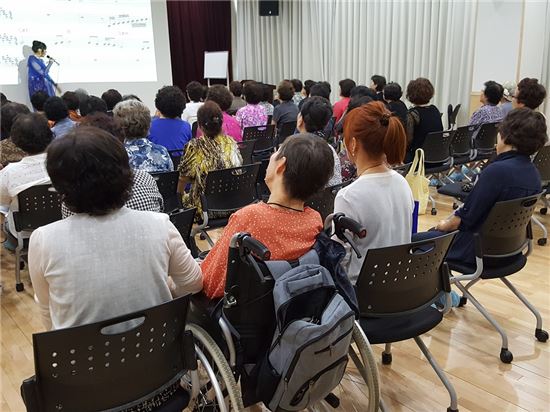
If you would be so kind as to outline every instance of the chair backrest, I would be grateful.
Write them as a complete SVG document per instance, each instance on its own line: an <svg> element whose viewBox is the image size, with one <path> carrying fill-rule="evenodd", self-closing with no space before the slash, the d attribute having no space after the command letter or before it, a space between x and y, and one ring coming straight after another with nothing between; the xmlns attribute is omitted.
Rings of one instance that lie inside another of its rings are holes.
<svg viewBox="0 0 550 412"><path fill-rule="evenodd" d="M198 129L198 122L196 121L192 123L192 138L196 138Z"/></svg>
<svg viewBox="0 0 550 412"><path fill-rule="evenodd" d="M432 132L427 134L424 142L422 148L424 151L425 163L445 163L451 160L450 148L454 132L455 131L444 131L440 132Z"/></svg>
<svg viewBox="0 0 550 412"><path fill-rule="evenodd" d="M36 376L24 382L21 389L28 410L53 411L77 411L122 410L137 404L154 395L157 390L177 382L184 372L189 356L194 356L192 335L185 334L185 324L189 301L189 297L182 297L160 305L115 318L90 324L32 335ZM110 334L108 327L131 320L138 325L121 333ZM35 409L28 405L41 405Z"/></svg>
<svg viewBox="0 0 550 412"><path fill-rule="evenodd" d="M464 126L458 128L455 130L451 146L451 151L453 156L458 157L470 155L472 148L472 140L474 135L477 130L477 126Z"/></svg>
<svg viewBox="0 0 550 412"><path fill-rule="evenodd" d="M206 180L205 190L202 198L204 210L209 212L216 211L226 212L235 211L241 208L257 201L256 184L260 164L256 163L239 167L212 171L208 173Z"/></svg>
<svg viewBox="0 0 550 412"><path fill-rule="evenodd" d="M171 171L169 172L162 172L150 173L154 180L156 181L159 191L163 198L164 207L164 211L168 213L174 210L183 208L181 198L177 193L177 189L179 177L179 172L175 171Z"/></svg>
<svg viewBox="0 0 550 412"><path fill-rule="evenodd" d="M280 145L284 142L286 138L292 135L293 135L296 130L297 123L296 121L292 121L290 122L286 122L281 125L278 132L278 145Z"/></svg>
<svg viewBox="0 0 550 412"><path fill-rule="evenodd" d="M275 145L274 139L275 125L269 124L265 126L258 126L248 127L244 128L243 133L243 141L252 140L256 140L255 149L256 152L260 151L264 151L272 149Z"/></svg>
<svg viewBox="0 0 550 412"><path fill-rule="evenodd" d="M473 142L473 147L480 152L493 152L497 141L498 128L501 122L495 122L493 123L487 123L483 124L479 127L478 131L474 137Z"/></svg>
<svg viewBox="0 0 550 412"><path fill-rule="evenodd" d="M408 162L410 163L404 163L406 164L392 166L393 171L394 170L401 175L404 176L408 173L412 165L412 162Z"/></svg>
<svg viewBox="0 0 550 412"><path fill-rule="evenodd" d="M361 316L380 316L411 312L421 309L431 304L446 287L449 281L449 273L444 262L447 252L454 237L454 232L445 235L422 241L376 249L368 249L356 286L356 290Z"/></svg>
<svg viewBox="0 0 550 412"><path fill-rule="evenodd" d="M458 114L459 111L461 107L461 104L457 104L456 107L453 108L452 104L450 104L449 103L447 112L448 118L448 128L451 129L456 125L456 121Z"/></svg>
<svg viewBox="0 0 550 412"><path fill-rule="evenodd" d="M533 162L539 172L542 182L550 182L550 146L545 146L539 150L534 159Z"/></svg>
<svg viewBox="0 0 550 412"><path fill-rule="evenodd" d="M168 150L170 156L173 163L174 168L177 169L180 163L183 152L183 149L176 149L174 150Z"/></svg>
<svg viewBox="0 0 550 412"><path fill-rule="evenodd" d="M257 178L256 184L257 194L257 198L260 200L265 200L270 196L270 191L265 181L266 173L269 162L269 159L263 159L260 163Z"/></svg>
<svg viewBox="0 0 550 412"><path fill-rule="evenodd" d="M170 220L174 225L177 229L182 237L185 243L193 255L195 256L197 251L195 243L191 240L191 233L194 222L196 212L197 208L190 208L192 209L181 210L176 212L169 215Z"/></svg>
<svg viewBox="0 0 550 412"><path fill-rule="evenodd" d="M243 165L252 164L253 162L252 157L254 150L256 140L245 140L247 141L242 141L237 143L242 158L243 164Z"/></svg>
<svg viewBox="0 0 550 412"><path fill-rule="evenodd" d="M327 216L334 212L334 204L335 198L339 190L351 182L344 183L325 188L318 192L308 199L306 205L319 212L321 216L323 223Z"/></svg>
<svg viewBox="0 0 550 412"><path fill-rule="evenodd" d="M529 238L528 233L530 229L530 221L540 194L504 201L498 202L494 205L480 230L482 250L483 256L494 257L503 257L513 255L519 253L527 244Z"/></svg>
<svg viewBox="0 0 550 412"><path fill-rule="evenodd" d="M19 193L18 198L19 210L13 212L13 217L16 231L19 232L25 230L33 230L41 226L43 226L61 219L61 202L60 197L51 184L33 186Z"/></svg>
<svg viewBox="0 0 550 412"><path fill-rule="evenodd" d="M273 122L272 121L273 115L269 115L267 116L267 120L266 124L269 125Z"/></svg>

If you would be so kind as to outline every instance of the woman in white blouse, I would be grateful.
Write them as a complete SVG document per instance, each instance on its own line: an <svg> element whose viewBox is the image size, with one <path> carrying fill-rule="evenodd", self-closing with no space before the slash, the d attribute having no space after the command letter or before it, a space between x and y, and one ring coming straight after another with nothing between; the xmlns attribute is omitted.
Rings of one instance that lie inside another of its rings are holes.
<svg viewBox="0 0 550 412"><path fill-rule="evenodd" d="M132 173L128 163L128 155L122 144L109 133L94 127L82 126L73 130L63 138L53 142L47 150L47 170L54 186L67 206L75 215L37 229L32 234L29 247L29 269L37 301L41 308L45 325L49 329L58 329L100 321L157 305L179 296L200 291L202 287L201 269L192 257L181 236L165 214L127 209L124 205L128 198L132 182Z"/></svg>
<svg viewBox="0 0 550 412"><path fill-rule="evenodd" d="M362 259L358 259L356 255L349 252L344 262L350 278L354 284L359 275L367 250L411 242L414 201L409 185L401 175L390 169L389 165L401 163L405 155L407 142L406 134L400 120L385 108L382 102L372 102L354 109L347 114L344 125L344 140L350 160L357 168L357 179L351 184L339 191L335 200L335 212L343 212L349 217L359 222L367 231L367 236L363 239L354 239L362 254Z"/></svg>

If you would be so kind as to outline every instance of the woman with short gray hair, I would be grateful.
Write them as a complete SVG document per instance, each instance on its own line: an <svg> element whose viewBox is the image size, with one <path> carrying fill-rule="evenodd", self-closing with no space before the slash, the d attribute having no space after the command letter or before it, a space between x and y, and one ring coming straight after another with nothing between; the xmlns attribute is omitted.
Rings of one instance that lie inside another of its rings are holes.
<svg viewBox="0 0 550 412"><path fill-rule="evenodd" d="M130 167L135 170L142 170L148 172L161 172L173 170L173 163L166 148L153 143L147 138L151 122L151 117L149 109L142 103L137 100L120 101L113 109L113 116L116 123L124 140L124 145L128 153Z"/></svg>

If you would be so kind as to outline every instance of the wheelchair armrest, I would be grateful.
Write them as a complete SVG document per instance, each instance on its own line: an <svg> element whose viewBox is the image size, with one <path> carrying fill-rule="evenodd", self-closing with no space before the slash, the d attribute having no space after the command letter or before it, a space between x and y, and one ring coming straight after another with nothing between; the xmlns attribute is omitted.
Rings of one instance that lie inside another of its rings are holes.
<svg viewBox="0 0 550 412"><path fill-rule="evenodd" d="M197 360L195 352L195 344L194 337L191 331L187 330L183 333L182 345L182 354L183 358L182 361L185 369L191 371L195 371L198 367Z"/></svg>

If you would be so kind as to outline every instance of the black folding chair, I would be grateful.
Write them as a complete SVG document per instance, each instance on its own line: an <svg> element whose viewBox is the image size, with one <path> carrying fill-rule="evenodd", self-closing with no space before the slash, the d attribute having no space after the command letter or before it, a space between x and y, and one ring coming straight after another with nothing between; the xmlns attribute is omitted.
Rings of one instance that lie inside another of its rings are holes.
<svg viewBox="0 0 550 412"><path fill-rule="evenodd" d="M189 404L190 396L180 385L179 380L188 371L197 371L193 335L185 330L186 317L189 303L189 297L182 297L151 308L96 323L48 332L33 334L33 346L36 375L22 382L21 393L28 412L63 411L122 411L128 409L155 411L181 411ZM113 332L113 326L124 332Z"/></svg>
<svg viewBox="0 0 550 412"><path fill-rule="evenodd" d="M449 272L444 260L455 233L446 235L414 243L368 250L356 286L356 290L360 312L360 324L371 344L385 344L385 349L382 355L382 363L386 365L392 363L391 343L413 338L445 386L450 396L450 407L446 410L450 412L458 411L457 396L452 385L419 336L437 327L451 306ZM444 295L446 304L442 312L432 305Z"/></svg>
<svg viewBox="0 0 550 412"><path fill-rule="evenodd" d="M455 166L459 166L470 163L473 159L472 144L473 138L477 129L477 126L463 126L465 127L460 127L455 130L453 138L451 145L451 151L453 158L453 163Z"/></svg>
<svg viewBox="0 0 550 412"><path fill-rule="evenodd" d="M243 165L253 164L253 154L256 141L257 140L245 140L247 141L242 141L237 143L242 159Z"/></svg>
<svg viewBox="0 0 550 412"><path fill-rule="evenodd" d="M422 146L424 153L424 157L425 173L428 178L436 178L440 183L442 179L447 179L447 173L453 168L453 159L450 148L453 139L454 131L445 131L441 132L434 132L428 133ZM430 195L430 200L432 204L431 215L437 215L436 203L433 197Z"/></svg>
<svg viewBox="0 0 550 412"><path fill-rule="evenodd" d="M499 129L500 122L496 122L492 123L486 123L481 125L478 130L473 139L473 148L474 152L472 161L476 162L473 167L478 167L482 165L496 153L495 148L497 141L498 127Z"/></svg>
<svg viewBox="0 0 550 412"><path fill-rule="evenodd" d="M177 192L177 188L179 179L179 172L175 171L168 172L162 172L150 173L156 182L159 190L163 198L164 208L164 213L169 213L183 208L181 197Z"/></svg>
<svg viewBox="0 0 550 412"><path fill-rule="evenodd" d="M13 211L14 228L17 235L17 244L15 252L15 267L16 291L20 292L24 290L24 285L21 281L20 269L23 264L22 257L26 255L28 251L28 244L29 238L24 236L23 232L30 232L40 227L61 219L61 201L59 196L51 184L45 184L31 187L18 194L18 210Z"/></svg>
<svg viewBox="0 0 550 412"><path fill-rule="evenodd" d="M270 191L265 181L266 173L269 162L269 159L264 159L259 162L260 164L257 177L256 186L257 197L259 201L260 200L267 201L270 195Z"/></svg>
<svg viewBox="0 0 550 412"><path fill-rule="evenodd" d="M170 220L178 230L184 241L189 250L190 250L193 257L198 257L199 252L194 239L191 235L195 217L196 212L197 208L190 208L192 209L180 210L169 215Z"/></svg>
<svg viewBox="0 0 550 412"><path fill-rule="evenodd" d="M178 167L181 161L181 160L183 153L183 149L176 149L174 150L168 150L170 156L173 163L174 168L176 171Z"/></svg>
<svg viewBox="0 0 550 412"><path fill-rule="evenodd" d="M278 133L277 144L280 145L284 142L286 138L294 134L296 130L297 123L296 121L292 121L290 122L286 122L281 124L279 128Z"/></svg>
<svg viewBox="0 0 550 412"><path fill-rule="evenodd" d="M308 199L306 205L319 212L324 223L327 216L334 213L334 204L335 198L339 190L343 187L348 185L352 182L350 181L325 188L318 192Z"/></svg>
<svg viewBox="0 0 550 412"><path fill-rule="evenodd" d="M459 111L461 107L461 104L457 104L454 110L452 104L449 104L447 110L448 128L449 130L453 130L456 125L456 121L458 114Z"/></svg>
<svg viewBox="0 0 550 412"><path fill-rule="evenodd" d="M518 272L526 265L528 256L532 249L532 231L530 221L540 194L512 200L496 202L480 230L474 234L476 266L470 266L462 262L448 260L448 264L451 271L463 274L450 279L463 293L459 306L463 306L469 299L499 333L502 339L500 358L503 363L510 363L513 359L513 355L508 349L508 342L506 332L468 290L481 279L500 279L527 307L536 317L535 337L541 342L546 342L548 338L548 333L542 329L542 318L536 309L511 283L506 277ZM466 285L461 284L468 281Z"/></svg>
<svg viewBox="0 0 550 412"><path fill-rule="evenodd" d="M267 120L266 124L269 125L273 122L272 121L273 115L269 115L267 116Z"/></svg>
<svg viewBox="0 0 550 412"><path fill-rule="evenodd" d="M203 220L202 224L194 228L192 232L192 237L199 233L206 238L212 248L214 244L207 232L208 230L225 226L229 218L230 214L250 204L257 202L256 182L260 164L256 163L249 165L226 169L212 171L208 173L206 180L205 190L201 197ZM218 217L215 215L222 215L225 217Z"/></svg>
<svg viewBox="0 0 550 412"><path fill-rule="evenodd" d="M192 138L196 138L198 129L198 122L196 121L192 123Z"/></svg>
<svg viewBox="0 0 550 412"><path fill-rule="evenodd" d="M255 153L272 151L275 146L275 141L274 137L275 131L275 125L269 124L265 126L258 126L248 127L244 128L243 133L243 141L252 140L256 140L255 148L254 149Z"/></svg>
<svg viewBox="0 0 550 412"><path fill-rule="evenodd" d="M546 215L548 208L549 202L547 197L550 193L550 146L543 146L536 155L533 162L539 172L541 178L543 190L541 197L544 206L540 210L541 215ZM537 217L533 216L532 221L543 230L543 236L536 241L541 246L547 244L548 233L546 228Z"/></svg>

